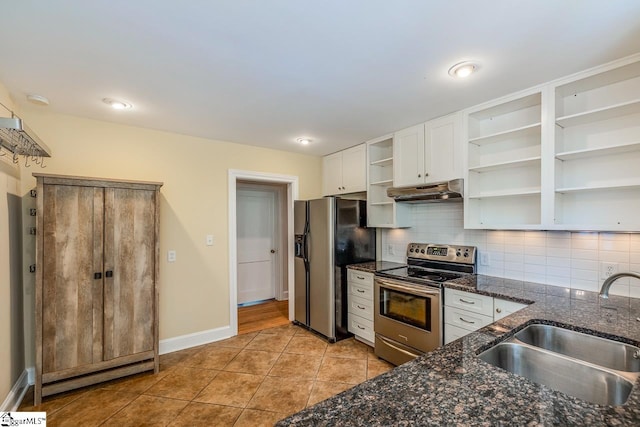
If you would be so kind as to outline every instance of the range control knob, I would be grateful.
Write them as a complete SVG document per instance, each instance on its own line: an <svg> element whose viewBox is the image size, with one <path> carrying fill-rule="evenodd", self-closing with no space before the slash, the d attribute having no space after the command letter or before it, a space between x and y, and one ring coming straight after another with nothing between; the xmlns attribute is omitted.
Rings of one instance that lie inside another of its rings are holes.
<svg viewBox="0 0 640 427"><path fill-rule="evenodd" d="M465 258L468 258L469 257L469 253L467 252L465 252L464 255Z"/></svg>
<svg viewBox="0 0 640 427"><path fill-rule="evenodd" d="M425 249L421 249L420 251L423 255L425 253Z"/></svg>
<svg viewBox="0 0 640 427"><path fill-rule="evenodd" d="M459 251L457 251L456 254L457 257L460 257L461 256L461 252Z"/></svg>
<svg viewBox="0 0 640 427"><path fill-rule="evenodd" d="M409 252L413 253L415 251L413 250L415 249L411 248L410 247Z"/></svg>

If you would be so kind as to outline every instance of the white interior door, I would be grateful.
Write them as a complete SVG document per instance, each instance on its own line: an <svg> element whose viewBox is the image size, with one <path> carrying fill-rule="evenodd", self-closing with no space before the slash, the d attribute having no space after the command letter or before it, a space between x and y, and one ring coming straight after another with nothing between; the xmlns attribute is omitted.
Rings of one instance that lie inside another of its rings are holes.
<svg viewBox="0 0 640 427"><path fill-rule="evenodd" d="M237 256L238 304L275 298L276 287L275 282L278 254L278 240L276 230L276 214L277 192L272 190L259 190L238 188L237 193Z"/></svg>

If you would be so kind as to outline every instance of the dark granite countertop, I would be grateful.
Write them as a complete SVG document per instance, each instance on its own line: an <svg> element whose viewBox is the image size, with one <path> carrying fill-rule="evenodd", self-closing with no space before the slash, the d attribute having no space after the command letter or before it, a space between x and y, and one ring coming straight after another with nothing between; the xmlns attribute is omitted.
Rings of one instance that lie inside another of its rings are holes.
<svg viewBox="0 0 640 427"><path fill-rule="evenodd" d="M386 270L403 267L407 264L398 263L389 261L373 261L369 262L349 265L347 268L355 270L363 271L367 272L374 273L378 271Z"/></svg>
<svg viewBox="0 0 640 427"><path fill-rule="evenodd" d="M277 426L321 426L326 425L357 426L494 425L640 425L640 385L637 381L626 404L621 406L607 406L592 404L556 391L485 363L477 357L478 353L497 342L506 339L530 323L543 323L556 325L607 337L616 336L631 344L638 345L640 340L640 299L613 296L607 300L600 299L597 293L493 277L474 275L446 283L446 287L532 304L525 308L490 325L305 410L280 421Z"/></svg>

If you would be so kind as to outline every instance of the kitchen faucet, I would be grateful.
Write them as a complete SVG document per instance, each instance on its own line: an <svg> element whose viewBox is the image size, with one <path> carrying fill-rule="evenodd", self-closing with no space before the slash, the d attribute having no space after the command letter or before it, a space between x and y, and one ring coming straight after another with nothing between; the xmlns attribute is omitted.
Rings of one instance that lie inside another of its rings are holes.
<svg viewBox="0 0 640 427"><path fill-rule="evenodd" d="M622 277L632 277L640 280L640 274L633 272L620 272L622 273L617 273L610 276L603 282L599 295L603 298L609 298L609 290L614 281Z"/></svg>

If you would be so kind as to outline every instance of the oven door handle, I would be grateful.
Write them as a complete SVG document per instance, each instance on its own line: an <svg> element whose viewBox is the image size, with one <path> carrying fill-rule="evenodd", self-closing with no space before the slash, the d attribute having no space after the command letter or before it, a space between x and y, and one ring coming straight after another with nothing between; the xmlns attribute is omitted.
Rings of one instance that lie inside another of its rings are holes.
<svg viewBox="0 0 640 427"><path fill-rule="evenodd" d="M384 342L384 344L392 348L397 351L402 353L410 357L415 358L419 357L421 354L414 353L406 350L395 345L389 340L377 334L376 339L379 339Z"/></svg>
<svg viewBox="0 0 640 427"><path fill-rule="evenodd" d="M440 296L440 290L419 289L412 287L405 286L401 284L380 279L376 279L379 285L383 286L389 289L401 291L417 295L424 296L432 295L435 296Z"/></svg>

